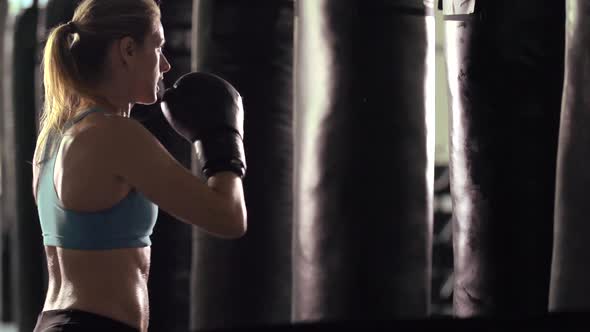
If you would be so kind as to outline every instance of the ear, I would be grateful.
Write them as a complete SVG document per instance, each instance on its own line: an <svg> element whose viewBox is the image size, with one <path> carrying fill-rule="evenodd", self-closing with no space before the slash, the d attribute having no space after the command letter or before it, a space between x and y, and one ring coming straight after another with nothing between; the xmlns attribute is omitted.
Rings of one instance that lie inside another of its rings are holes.
<svg viewBox="0 0 590 332"><path fill-rule="evenodd" d="M127 36L120 39L118 46L118 51L124 65L128 66L133 64L137 54L137 45L132 37Z"/></svg>

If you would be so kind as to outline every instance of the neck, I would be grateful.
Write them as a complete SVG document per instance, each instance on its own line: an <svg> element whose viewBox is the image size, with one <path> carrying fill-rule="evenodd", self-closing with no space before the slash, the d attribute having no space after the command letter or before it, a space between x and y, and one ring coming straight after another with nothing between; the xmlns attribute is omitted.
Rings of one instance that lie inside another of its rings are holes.
<svg viewBox="0 0 590 332"><path fill-rule="evenodd" d="M130 112L132 104L129 101L128 87L121 86L121 80L113 80L111 81L105 82L96 89L96 93L100 97L95 100L97 107L102 108L106 111L122 117L130 117Z"/></svg>
<svg viewBox="0 0 590 332"><path fill-rule="evenodd" d="M129 103L125 106L117 106L112 103L107 99L103 99L84 103L81 108L82 109L95 108L99 108L103 110L108 113L115 115L129 118L131 110L132 104Z"/></svg>

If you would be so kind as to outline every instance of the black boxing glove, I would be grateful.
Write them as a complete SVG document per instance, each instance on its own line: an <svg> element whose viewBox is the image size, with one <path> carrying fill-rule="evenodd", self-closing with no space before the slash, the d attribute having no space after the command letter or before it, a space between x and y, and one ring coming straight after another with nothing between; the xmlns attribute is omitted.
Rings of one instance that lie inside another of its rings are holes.
<svg viewBox="0 0 590 332"><path fill-rule="evenodd" d="M243 178L246 172L246 162L243 141L243 122L244 116L241 96L235 88L228 82L213 74L198 72L191 72L180 77L171 88L167 89L163 94L161 106L164 116L176 132L195 145L197 152L197 156L202 166L202 172L208 178L218 172L225 171L231 171Z"/></svg>

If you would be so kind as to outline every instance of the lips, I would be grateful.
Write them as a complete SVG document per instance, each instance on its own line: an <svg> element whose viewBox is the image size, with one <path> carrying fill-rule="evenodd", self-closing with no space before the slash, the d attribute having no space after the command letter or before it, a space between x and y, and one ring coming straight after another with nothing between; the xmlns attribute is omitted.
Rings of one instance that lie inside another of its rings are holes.
<svg viewBox="0 0 590 332"><path fill-rule="evenodd" d="M156 93L158 97L158 99L161 99L163 95L165 88L165 86L163 80L159 80L157 83L156 88Z"/></svg>

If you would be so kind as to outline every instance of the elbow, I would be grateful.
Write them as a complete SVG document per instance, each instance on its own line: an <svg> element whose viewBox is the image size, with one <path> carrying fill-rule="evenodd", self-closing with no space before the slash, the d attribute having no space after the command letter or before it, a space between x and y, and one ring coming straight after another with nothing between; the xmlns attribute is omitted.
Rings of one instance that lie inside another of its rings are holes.
<svg viewBox="0 0 590 332"><path fill-rule="evenodd" d="M238 239L242 237L246 234L246 229L244 228L242 229L240 229L231 233L227 234L226 239Z"/></svg>
<svg viewBox="0 0 590 332"><path fill-rule="evenodd" d="M239 214L239 215L233 218L233 220L232 225L235 227L232 227L233 230L229 236L230 239L237 239L242 237L246 234L247 230L247 219L245 215L243 214Z"/></svg>
<svg viewBox="0 0 590 332"><path fill-rule="evenodd" d="M238 239L242 237L246 234L247 230L247 219L245 211L243 212L240 211L239 213L232 213L228 218L228 225L227 230L224 235L224 239Z"/></svg>

